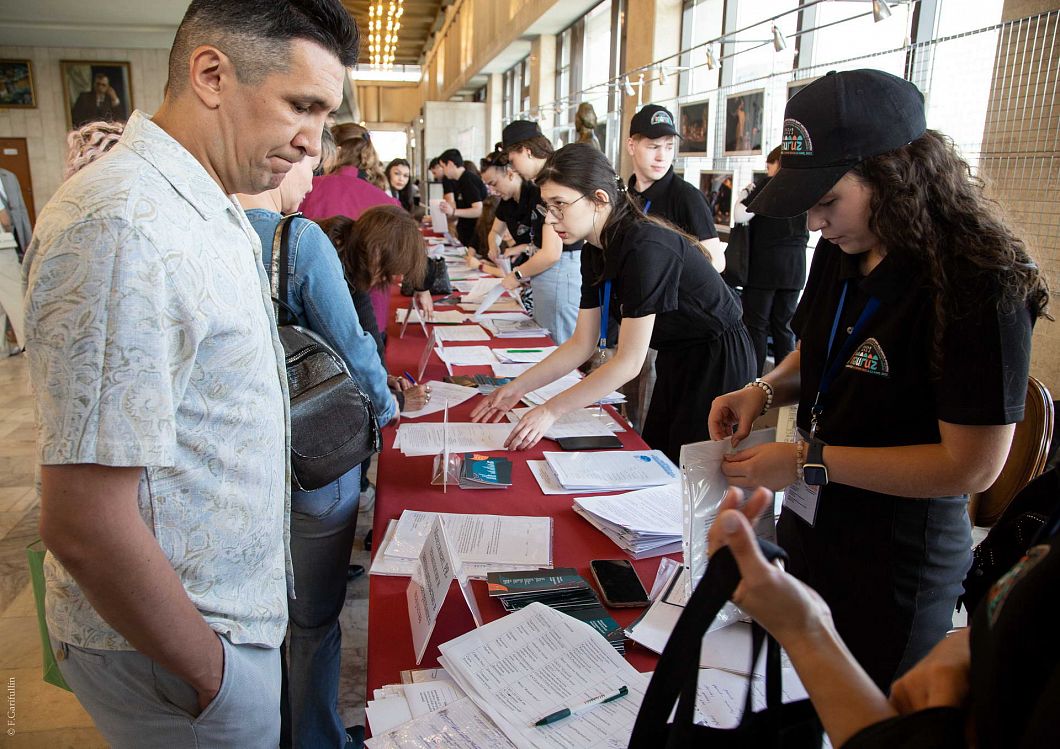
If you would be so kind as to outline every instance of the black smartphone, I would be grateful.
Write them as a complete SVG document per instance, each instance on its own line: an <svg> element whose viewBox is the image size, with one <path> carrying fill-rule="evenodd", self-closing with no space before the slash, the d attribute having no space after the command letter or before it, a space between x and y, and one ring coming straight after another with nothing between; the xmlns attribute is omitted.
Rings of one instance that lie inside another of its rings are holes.
<svg viewBox="0 0 1060 749"><path fill-rule="evenodd" d="M622 448L622 443L620 439L612 434L604 436L562 437L555 440L563 450L570 451L596 450L603 449L618 449Z"/></svg>
<svg viewBox="0 0 1060 749"><path fill-rule="evenodd" d="M647 594L634 568L629 560L620 559L616 560L593 560L590 564L593 576L601 591L604 602L609 606L618 608L629 607L647 607L650 602Z"/></svg>

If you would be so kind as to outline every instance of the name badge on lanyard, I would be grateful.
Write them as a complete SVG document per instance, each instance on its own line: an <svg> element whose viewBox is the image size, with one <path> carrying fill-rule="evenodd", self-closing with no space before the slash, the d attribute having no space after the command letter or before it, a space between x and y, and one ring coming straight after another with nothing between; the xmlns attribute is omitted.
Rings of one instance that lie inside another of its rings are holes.
<svg viewBox="0 0 1060 749"><path fill-rule="evenodd" d="M826 352L825 365L811 413L811 428L808 434L797 428L794 439L809 442L815 438L829 391L844 362L848 358L869 321L879 309L880 301L875 296L869 299L840 349L833 355L834 343L843 312L850 282L844 284L831 329ZM812 527L815 523L821 487L809 485L801 478L785 489L784 506Z"/></svg>

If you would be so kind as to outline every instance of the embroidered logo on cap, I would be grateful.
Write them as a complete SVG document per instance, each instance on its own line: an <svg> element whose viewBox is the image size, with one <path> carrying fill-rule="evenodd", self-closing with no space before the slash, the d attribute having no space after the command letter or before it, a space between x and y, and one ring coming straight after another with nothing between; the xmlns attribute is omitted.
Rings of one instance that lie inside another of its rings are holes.
<svg viewBox="0 0 1060 749"><path fill-rule="evenodd" d="M789 118L784 121L781 149L781 154L788 155L813 156L813 144L807 129L801 122Z"/></svg>
<svg viewBox="0 0 1060 749"><path fill-rule="evenodd" d="M878 376L889 377L889 366L885 355L878 341L874 338L870 338L861 344L847 363L846 368Z"/></svg>
<svg viewBox="0 0 1060 749"><path fill-rule="evenodd" d="M665 111L658 111L652 115L650 122L651 125L662 124L666 124L673 127L674 125L671 115Z"/></svg>

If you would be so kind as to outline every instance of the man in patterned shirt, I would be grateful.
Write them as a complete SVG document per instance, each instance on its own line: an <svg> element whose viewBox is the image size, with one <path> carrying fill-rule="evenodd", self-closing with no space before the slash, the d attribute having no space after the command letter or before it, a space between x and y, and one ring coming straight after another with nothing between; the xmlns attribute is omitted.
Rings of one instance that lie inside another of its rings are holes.
<svg viewBox="0 0 1060 749"><path fill-rule="evenodd" d="M256 235L232 195L274 189L295 162L318 154L325 118L341 103L344 68L356 61L358 30L339 0L193 0L175 36L164 103L153 118L135 111L115 149L65 182L43 211L25 260L27 346L38 415L42 538L51 552L46 560L48 625L61 672L113 747L275 747L279 740L280 666L277 648L286 630L288 451L285 372Z"/></svg>

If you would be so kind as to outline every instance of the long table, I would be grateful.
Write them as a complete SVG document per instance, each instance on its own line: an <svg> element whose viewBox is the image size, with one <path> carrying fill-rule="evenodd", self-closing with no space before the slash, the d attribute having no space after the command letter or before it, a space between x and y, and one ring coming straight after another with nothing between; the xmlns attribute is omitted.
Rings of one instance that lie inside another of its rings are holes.
<svg viewBox="0 0 1060 749"><path fill-rule="evenodd" d="M382 542L389 520L398 518L404 510L542 516L553 518L553 564L557 567L572 567L592 583L589 560L626 557L621 549L572 510L572 495L543 495L527 464L527 459L542 459L543 450L557 451L560 447L546 438L531 450L507 453L513 462L512 487L500 490L464 490L430 485L433 457L406 457L393 447L397 428L391 425L383 430L383 449L379 459L373 536L375 553ZM416 666L405 594L410 578L374 576L370 580L367 695L384 684L399 683L401 669L437 667L438 645L474 628L474 622L456 585L451 586L422 663ZM409 299L394 292L388 329L387 366L392 375L407 370L415 374L426 340L420 325L410 324L402 340L393 310L409 306ZM485 581L472 581L475 595L485 622L504 616L503 606L488 597ZM653 671L657 655L628 641L626 657L641 672ZM551 345L550 339L492 339L474 344L499 348L534 348ZM651 587L660 561L658 557L633 562L646 589ZM477 396L450 410L450 421L470 421L470 412L482 397ZM647 449L641 437L629 427L618 435L625 449ZM620 625L627 626L644 610L636 608L607 609ZM448 371L433 353L423 380L442 380ZM454 367L454 374L492 373L488 367ZM441 413L410 422L441 421Z"/></svg>

